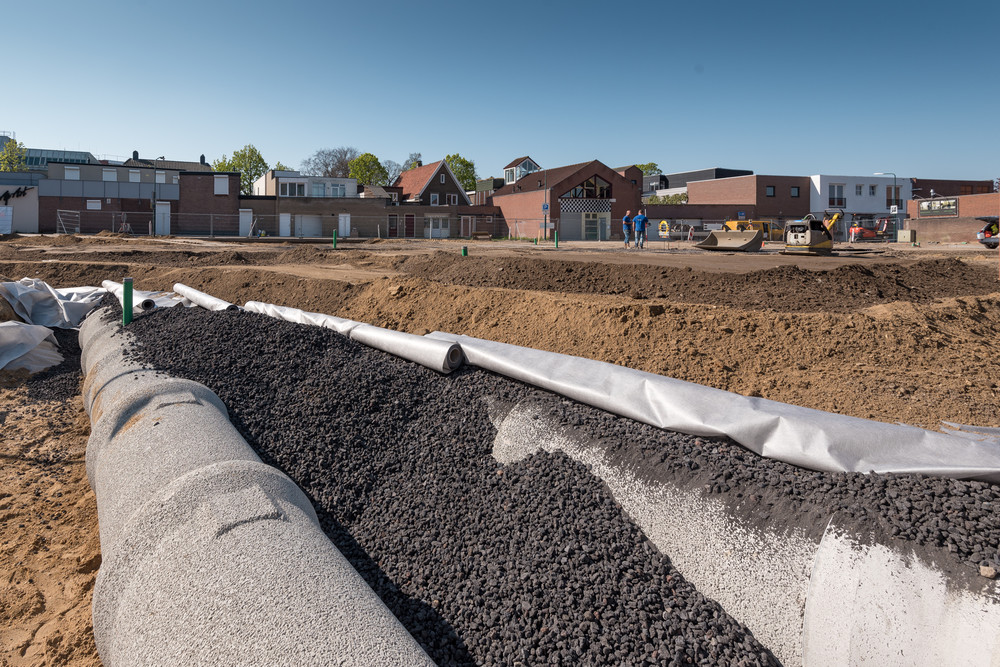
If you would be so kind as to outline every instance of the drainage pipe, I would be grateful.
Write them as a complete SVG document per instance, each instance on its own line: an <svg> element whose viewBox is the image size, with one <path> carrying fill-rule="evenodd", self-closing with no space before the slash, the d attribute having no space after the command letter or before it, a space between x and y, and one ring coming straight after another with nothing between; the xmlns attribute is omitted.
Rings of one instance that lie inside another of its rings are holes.
<svg viewBox="0 0 1000 667"><path fill-rule="evenodd" d="M138 290L133 290L134 300L133 312L142 312L151 310L157 307L156 297L161 297L165 293L159 292L146 292ZM110 292L112 292L124 309L124 284L108 280L102 281L102 287Z"/></svg>
<svg viewBox="0 0 1000 667"><path fill-rule="evenodd" d="M93 621L96 644L104 665L203 664L251 665L302 664L432 664L431 660L325 535L307 498L283 473L262 463L234 428L220 399L204 385L155 372L124 359L124 350L133 339L100 308L84 321L80 333L85 384L82 397L93 426L86 456L88 477L97 497L102 557L93 597Z"/></svg>
<svg viewBox="0 0 1000 667"><path fill-rule="evenodd" d="M303 311L298 309L251 301L245 305L245 310L259 313L287 321L321 326L335 330L344 335L365 345L394 355L442 373L450 373L459 367L462 362L461 348L455 343L397 331L323 314Z"/></svg>
<svg viewBox="0 0 1000 667"><path fill-rule="evenodd" d="M214 311L226 311L239 310L239 306L223 300L180 283L176 283L173 287L175 292L192 303L207 310Z"/></svg>

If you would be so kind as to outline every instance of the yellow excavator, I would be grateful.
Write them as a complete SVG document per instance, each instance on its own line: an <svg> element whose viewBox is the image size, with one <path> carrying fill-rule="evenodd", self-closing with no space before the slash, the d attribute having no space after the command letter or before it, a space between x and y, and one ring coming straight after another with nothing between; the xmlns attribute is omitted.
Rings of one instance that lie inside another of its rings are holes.
<svg viewBox="0 0 1000 667"><path fill-rule="evenodd" d="M843 218L845 212L841 209L827 209L822 220L817 219L814 215L808 214L800 220L786 222L784 231L785 247L781 254L818 255L831 255L833 248L833 235L832 231L838 221Z"/></svg>

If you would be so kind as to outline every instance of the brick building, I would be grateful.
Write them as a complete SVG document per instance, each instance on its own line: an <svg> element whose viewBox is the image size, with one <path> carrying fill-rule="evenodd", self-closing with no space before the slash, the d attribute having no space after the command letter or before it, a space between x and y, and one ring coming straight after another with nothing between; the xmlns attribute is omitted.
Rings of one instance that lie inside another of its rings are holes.
<svg viewBox="0 0 1000 667"><path fill-rule="evenodd" d="M948 243L976 242L976 234L984 225L984 221L979 218L1000 216L1000 193L991 192L982 194L936 197L932 199L917 199L906 202L907 228L915 232L917 241L934 241Z"/></svg>

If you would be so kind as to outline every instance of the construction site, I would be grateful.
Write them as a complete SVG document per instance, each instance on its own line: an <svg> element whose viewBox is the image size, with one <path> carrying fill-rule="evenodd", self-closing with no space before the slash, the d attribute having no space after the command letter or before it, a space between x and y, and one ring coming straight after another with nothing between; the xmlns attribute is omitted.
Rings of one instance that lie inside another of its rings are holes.
<svg viewBox="0 0 1000 667"><path fill-rule="evenodd" d="M840 243L805 223L801 244L814 252L791 252L765 228L725 229L705 240L650 241L642 251L610 241L384 240L134 238L113 234L0 236L0 284L106 287L79 326L53 329L61 361L42 371L0 370L0 426L2 430L0 666L205 664L668 665L993 665L1000 659L1000 424L994 343L1000 335L998 254L978 244ZM0 299L0 321L25 320L18 306Z"/></svg>

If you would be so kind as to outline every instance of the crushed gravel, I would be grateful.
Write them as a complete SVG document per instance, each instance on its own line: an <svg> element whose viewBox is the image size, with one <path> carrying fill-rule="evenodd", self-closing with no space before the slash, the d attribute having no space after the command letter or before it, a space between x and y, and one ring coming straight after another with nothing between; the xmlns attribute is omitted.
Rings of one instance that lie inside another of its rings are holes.
<svg viewBox="0 0 1000 667"><path fill-rule="evenodd" d="M797 527L818 538L834 513L839 524L875 529L918 546L941 547L971 572L1000 563L1000 490L993 484L916 476L813 472L757 456L730 442L670 433L621 418L476 370L464 369L446 377L371 350L325 330L281 322L248 313L211 313L177 308L139 317L129 328L143 344L134 352L143 362L212 387L229 407L235 424L266 461L284 470L310 495L329 535L408 629L439 664L535 664L547 661L580 664L718 664L775 664L775 658L715 603L702 597L643 536L610 495L585 468L560 454L539 454L503 467L490 456L494 434L488 406L530 400L546 407L548 419L602 445L609 460L652 482L666 482L723 499L736 515L761 525Z"/></svg>
<svg viewBox="0 0 1000 667"><path fill-rule="evenodd" d="M135 357L169 373L202 382L217 392L230 409L233 422L263 458L291 475L313 501L327 534L436 662L443 665L506 664L778 664L772 654L717 604L698 593L634 525L599 479L564 455L540 454L504 467L490 455L496 431L489 418L489 405L511 404L539 392L481 370L463 369L446 377L359 345L327 330L281 322L251 313L217 313L177 308L139 316L129 328L142 343Z"/></svg>

